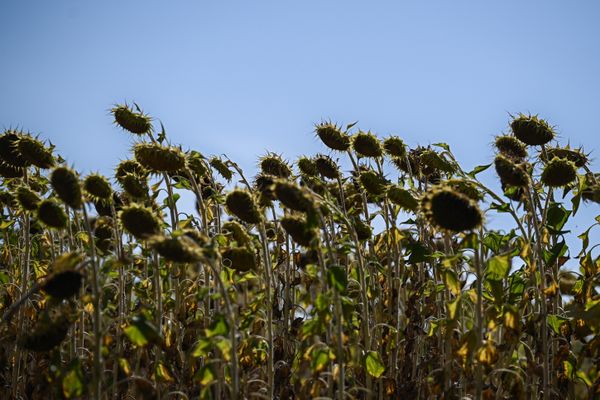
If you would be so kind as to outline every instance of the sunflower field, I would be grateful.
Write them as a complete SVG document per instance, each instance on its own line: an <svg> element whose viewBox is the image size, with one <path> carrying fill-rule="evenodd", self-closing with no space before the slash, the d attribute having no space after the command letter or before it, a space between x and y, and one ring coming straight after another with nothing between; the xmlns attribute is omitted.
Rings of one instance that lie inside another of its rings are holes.
<svg viewBox="0 0 600 400"><path fill-rule="evenodd" d="M554 127L536 115L511 115L507 132L494 138L495 160L465 171L445 143L410 148L399 136L379 137L369 131L325 121L315 125L315 135L322 143L322 153L289 161L271 151L258 160L258 174L249 177L227 156L208 156L170 141L164 127L134 104L113 107L114 135L131 135L131 153L109 177L95 173L83 177L44 140L19 129L6 129L0 136L0 399L529 399L600 399L600 257L591 232L600 224L600 214L579 233L564 227L582 207L597 213L600 196L600 174L591 171L588 152L559 143ZM491 187L477 177L488 168L496 173L499 184ZM500 214L507 223L495 227L487 221Z"/></svg>

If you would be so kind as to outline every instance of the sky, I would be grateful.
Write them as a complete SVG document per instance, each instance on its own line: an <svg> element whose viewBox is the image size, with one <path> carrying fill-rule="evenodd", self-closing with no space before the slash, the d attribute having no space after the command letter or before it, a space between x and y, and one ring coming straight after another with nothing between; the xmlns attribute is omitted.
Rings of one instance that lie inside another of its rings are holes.
<svg viewBox="0 0 600 400"><path fill-rule="evenodd" d="M493 161L493 136L508 131L509 115L520 112L538 114L556 126L561 144L582 145L596 157L600 143L598 115L600 108L600 2L596 1L408 1L354 1L350 0L262 1L59 1L1 0L0 5L0 126L20 127L53 142L61 154L81 173L99 171L108 175L118 162L126 157L132 139L114 126L108 111L115 103L134 102L163 123L172 142L208 155L225 153L252 175L259 156L273 150L288 159L325 150L314 134L314 124L326 119L345 124L358 121L357 126L383 136L396 133L412 146L446 141L465 169ZM588 204L571 225L574 233L581 233L599 212L598 205ZM481 176L491 182L495 180L492 168ZM600 163L593 159L591 168L597 171Z"/></svg>

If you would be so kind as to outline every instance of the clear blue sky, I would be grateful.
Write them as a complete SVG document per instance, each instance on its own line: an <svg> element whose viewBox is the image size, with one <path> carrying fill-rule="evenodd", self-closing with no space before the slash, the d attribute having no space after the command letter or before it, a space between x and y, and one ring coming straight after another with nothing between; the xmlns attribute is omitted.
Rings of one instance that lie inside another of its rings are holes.
<svg viewBox="0 0 600 400"><path fill-rule="evenodd" d="M508 113L525 112L538 113L557 126L563 141L598 152L600 142L600 2L596 1L293 1L45 1L1 0L0 5L0 125L19 126L50 140L79 171L99 170L107 174L126 153L130 138L113 127L107 110L116 102L136 101L144 110L163 121L173 142L210 154L226 153L251 173L257 157L270 149L290 158L324 149L312 134L313 124L325 118L344 123L358 120L360 128L372 130L379 135L398 134L411 145L447 141L466 168L493 160L492 136L507 129ZM584 214L589 222L598 212L598 206L589 204Z"/></svg>

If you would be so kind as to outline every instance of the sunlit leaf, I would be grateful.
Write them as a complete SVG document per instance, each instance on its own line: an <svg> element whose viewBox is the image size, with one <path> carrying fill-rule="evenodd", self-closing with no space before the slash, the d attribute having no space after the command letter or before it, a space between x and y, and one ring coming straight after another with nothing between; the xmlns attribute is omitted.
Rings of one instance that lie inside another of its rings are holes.
<svg viewBox="0 0 600 400"><path fill-rule="evenodd" d="M375 351L369 351L366 356L365 360L365 364L367 372L373 377L378 378L385 372L385 366L379 354Z"/></svg>

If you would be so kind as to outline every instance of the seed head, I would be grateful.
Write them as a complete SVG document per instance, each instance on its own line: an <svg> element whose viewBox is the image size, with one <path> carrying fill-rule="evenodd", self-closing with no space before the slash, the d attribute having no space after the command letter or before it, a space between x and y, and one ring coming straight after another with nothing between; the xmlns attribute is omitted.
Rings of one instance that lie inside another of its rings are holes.
<svg viewBox="0 0 600 400"><path fill-rule="evenodd" d="M532 146L545 144L549 142L554 138L555 134L553 129L545 120L538 118L538 116L525 115L520 113L517 117L513 118L511 125L513 132L517 138L524 143Z"/></svg>
<svg viewBox="0 0 600 400"><path fill-rule="evenodd" d="M260 194L259 203L261 207L265 207L270 205L273 200L276 200L275 191L274 193L275 178L270 175L260 174L255 177L254 182L254 187Z"/></svg>
<svg viewBox="0 0 600 400"><path fill-rule="evenodd" d="M256 270L258 264L257 262L257 258L254 252L245 247L233 247L231 248L227 248L221 251L221 255L224 265L237 271L241 272L245 272L251 270Z"/></svg>
<svg viewBox="0 0 600 400"><path fill-rule="evenodd" d="M136 161L146 169L154 173L171 172L179 171L185 167L186 159L185 154L178 148L151 143L139 143L134 146L134 154Z"/></svg>
<svg viewBox="0 0 600 400"><path fill-rule="evenodd" d="M225 222L222 226L222 231L227 234L229 234L232 239L236 242L238 246L244 246L250 244L252 240L250 236L246 231L246 230L241 224L234 220Z"/></svg>
<svg viewBox="0 0 600 400"><path fill-rule="evenodd" d="M375 196L379 196L385 193L387 189L388 181L377 173L371 170L367 170L360 173L359 179L361 184L364 188L367 193Z"/></svg>
<svg viewBox="0 0 600 400"><path fill-rule="evenodd" d="M526 146L520 140L513 136L505 135L496 137L495 141L495 145L499 152L506 157L520 161L525 159L528 155L527 153Z"/></svg>
<svg viewBox="0 0 600 400"><path fill-rule="evenodd" d="M418 207L418 202L409 191L398 186L394 185L389 187L387 194L390 201L395 204L399 206L403 209L409 211L416 211Z"/></svg>
<svg viewBox="0 0 600 400"><path fill-rule="evenodd" d="M340 175L338 167L336 163L329 157L322 154L318 154L314 159L315 164L317 169L322 176L329 179L337 179Z"/></svg>
<svg viewBox="0 0 600 400"><path fill-rule="evenodd" d="M343 151L347 151L350 147L350 139L348 135L341 131L341 129L336 125L329 122L316 125L315 130L316 134L322 141L326 146L333 150Z"/></svg>
<svg viewBox="0 0 600 400"><path fill-rule="evenodd" d="M512 186L521 187L529 185L529 176L525 169L523 164L517 164L506 157L502 155L498 155L495 159L495 169L502 182Z"/></svg>
<svg viewBox="0 0 600 400"><path fill-rule="evenodd" d="M96 218L93 222L93 227L94 235L96 239L95 241L96 247L104 253L108 252L113 246L113 221L111 217L101 216L103 217Z"/></svg>
<svg viewBox="0 0 600 400"><path fill-rule="evenodd" d="M382 147L377 137L370 132L363 132L361 131L354 135L352 141L353 147L357 154L364 157L381 157L383 153Z"/></svg>
<svg viewBox="0 0 600 400"><path fill-rule="evenodd" d="M28 162L42 169L46 169L51 168L56 164L51 150L45 147L43 143L37 139L29 135L22 135L17 142L18 151Z"/></svg>
<svg viewBox="0 0 600 400"><path fill-rule="evenodd" d="M314 161L309 158L305 157L300 157L297 162L297 164L298 168L303 175L313 177L318 176L319 172L316 165Z"/></svg>
<svg viewBox="0 0 600 400"><path fill-rule="evenodd" d="M546 149L546 156L543 152L541 158L545 161L551 160L555 157L568 160L574 163L576 167L580 168L585 166L587 164L588 160L587 156L580 150L574 150L567 147L563 148L557 147Z"/></svg>
<svg viewBox="0 0 600 400"><path fill-rule="evenodd" d="M48 316L42 320L38 320L36 324L31 329L27 330L23 337L19 338L17 344L21 347L36 352L48 352L60 344L66 337L71 324L71 321L67 313L62 312L55 316Z"/></svg>
<svg viewBox="0 0 600 400"><path fill-rule="evenodd" d="M279 155L272 153L268 153L259 160L261 170L263 174L271 175L276 177L283 178L288 178L291 174L291 169L287 164Z"/></svg>
<svg viewBox="0 0 600 400"><path fill-rule="evenodd" d="M44 282L41 287L42 290L53 297L60 300L67 299L76 295L79 291L82 285L83 275L78 271L70 269L61 271L51 274Z"/></svg>
<svg viewBox="0 0 600 400"><path fill-rule="evenodd" d="M395 136L390 136L384 140L383 146L386 153L391 156L394 157L404 158L406 155L406 146L404 142L399 137Z"/></svg>
<svg viewBox="0 0 600 400"><path fill-rule="evenodd" d="M36 211L41 200L39 196L32 190L25 186L19 186L16 191L16 197L20 204L23 209L29 211Z"/></svg>
<svg viewBox="0 0 600 400"><path fill-rule="evenodd" d="M120 219L124 228L135 237L139 239L146 239L158 233L160 229L160 223L158 219L151 209L137 204L132 204L123 208L120 213Z"/></svg>
<svg viewBox="0 0 600 400"><path fill-rule="evenodd" d="M139 110L135 112L127 105L118 105L111 110L115 120L115 123L123 129L135 134L142 135L151 132L152 128L151 121L153 120L148 116L144 114Z"/></svg>
<svg viewBox="0 0 600 400"><path fill-rule="evenodd" d="M39 205L38 210L38 219L47 226L51 228L60 229L65 228L67 224L67 217L63 209L57 201L49 199L47 199L42 201Z"/></svg>
<svg viewBox="0 0 600 400"><path fill-rule="evenodd" d="M191 263L198 262L202 257L202 250L198 244L191 238L185 235L168 237L161 235L157 235L152 238L150 245L163 257L168 261L180 263Z"/></svg>
<svg viewBox="0 0 600 400"><path fill-rule="evenodd" d="M18 178L22 177L24 173L24 169L22 168L13 166L4 162L0 160L0 176L7 179L14 178Z"/></svg>
<svg viewBox="0 0 600 400"><path fill-rule="evenodd" d="M74 171L66 167L58 167L52 172L50 180L52 187L59 197L65 204L74 209L79 209L82 205L82 198L81 187L77 176Z"/></svg>
<svg viewBox="0 0 600 400"><path fill-rule="evenodd" d="M127 174L134 174L141 177L147 177L148 173L141 164L134 160L125 160L120 162L115 171L115 176L118 182Z"/></svg>
<svg viewBox="0 0 600 400"><path fill-rule="evenodd" d="M250 224L256 224L261 223L262 217L251 194L247 191L236 189L231 192L227 195L225 203L229 211L243 221Z"/></svg>
<svg viewBox="0 0 600 400"><path fill-rule="evenodd" d="M358 240L361 241L365 241L370 239L372 235L372 231L371 227L360 219L356 218L354 221L354 228L357 235Z"/></svg>
<svg viewBox="0 0 600 400"><path fill-rule="evenodd" d="M147 198L149 190L147 179L136 175L137 174L127 174L119 180L120 185L127 194L130 197L134 200L142 200Z"/></svg>
<svg viewBox="0 0 600 400"><path fill-rule="evenodd" d="M482 221L482 214L475 202L464 195L446 187L434 187L425 194L421 201L421 210L427 220L434 226L440 229L455 232L467 231L472 230L481 225Z"/></svg>
<svg viewBox="0 0 600 400"><path fill-rule="evenodd" d="M309 247L316 243L318 239L318 235L316 230L308 227L304 218L297 216L289 215L284 217L280 221L280 223L283 228L292 238L297 244L304 246Z"/></svg>
<svg viewBox="0 0 600 400"><path fill-rule="evenodd" d="M541 182L547 186L552 187L561 187L566 186L572 182L577 178L577 169L574 163L568 159L555 157L547 164L542 172L541 178Z"/></svg>
<svg viewBox="0 0 600 400"><path fill-rule="evenodd" d="M24 168L30 165L30 163L21 153L18 147L18 143L23 134L20 132L13 130L6 130L0 137L0 160L8 165L19 168Z"/></svg>
<svg viewBox="0 0 600 400"><path fill-rule="evenodd" d="M280 202L287 207L293 210L303 212L308 212L314 209L313 201L307 192L296 185L289 182L280 180L275 183L275 195Z"/></svg>
<svg viewBox="0 0 600 400"><path fill-rule="evenodd" d="M111 198L112 194L112 189L109 183L106 178L101 175L97 174L91 174L86 177L83 186L85 191L89 194L95 199L102 199L107 200Z"/></svg>

